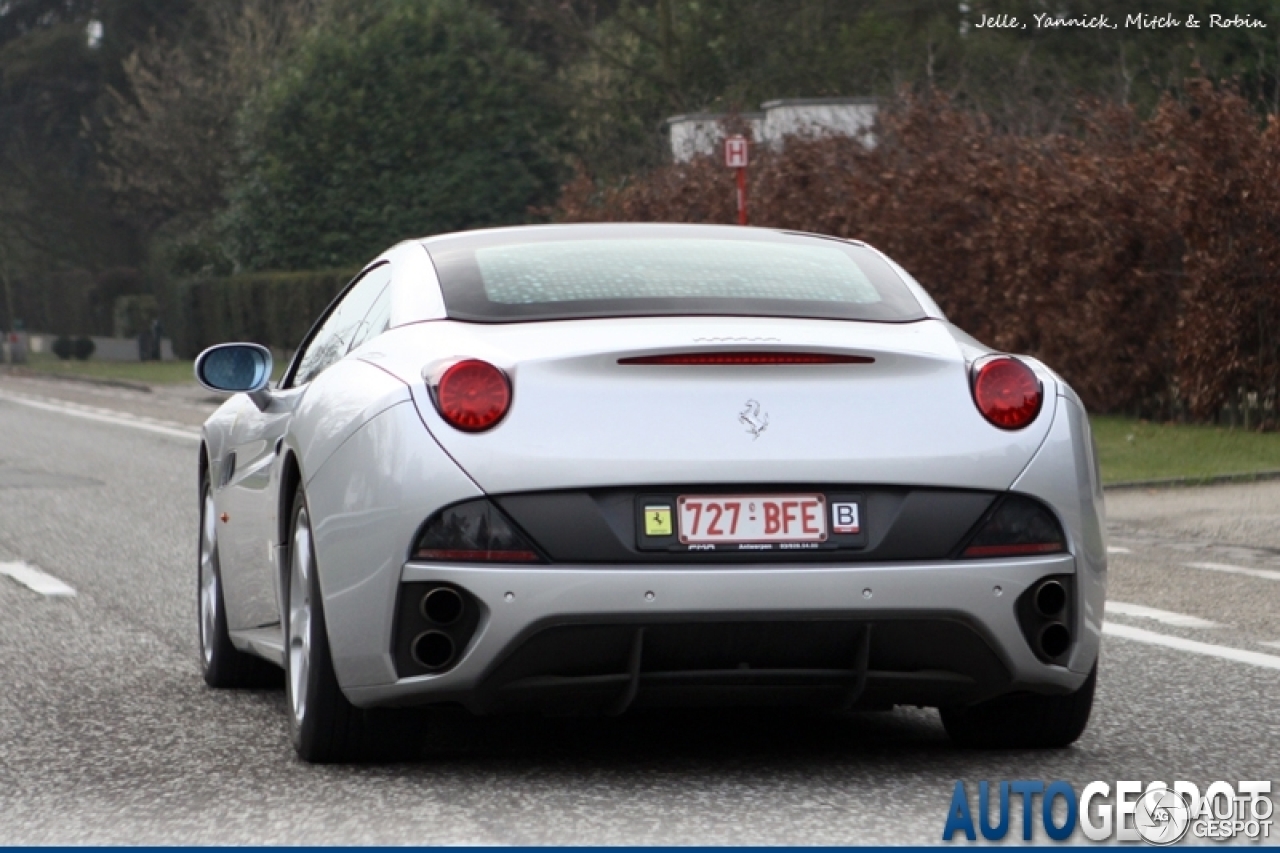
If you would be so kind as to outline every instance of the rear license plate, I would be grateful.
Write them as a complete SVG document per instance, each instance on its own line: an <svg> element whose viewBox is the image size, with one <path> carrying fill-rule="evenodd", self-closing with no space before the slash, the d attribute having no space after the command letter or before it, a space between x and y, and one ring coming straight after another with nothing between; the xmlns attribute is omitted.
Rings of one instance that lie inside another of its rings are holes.
<svg viewBox="0 0 1280 853"><path fill-rule="evenodd" d="M827 508L825 496L821 494L790 494L786 495L684 495L677 498L678 536L680 544L691 545L754 543L822 543L828 538Z"/></svg>

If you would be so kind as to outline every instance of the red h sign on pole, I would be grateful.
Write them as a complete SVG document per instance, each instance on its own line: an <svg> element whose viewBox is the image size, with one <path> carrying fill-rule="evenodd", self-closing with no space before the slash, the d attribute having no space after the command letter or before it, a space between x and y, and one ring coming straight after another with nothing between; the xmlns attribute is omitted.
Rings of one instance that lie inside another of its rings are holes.
<svg viewBox="0 0 1280 853"><path fill-rule="evenodd" d="M736 173L738 212L738 223L743 226L748 224L746 171L749 161L749 143L745 137L738 135L727 137L724 142L725 163L727 167L735 169Z"/></svg>

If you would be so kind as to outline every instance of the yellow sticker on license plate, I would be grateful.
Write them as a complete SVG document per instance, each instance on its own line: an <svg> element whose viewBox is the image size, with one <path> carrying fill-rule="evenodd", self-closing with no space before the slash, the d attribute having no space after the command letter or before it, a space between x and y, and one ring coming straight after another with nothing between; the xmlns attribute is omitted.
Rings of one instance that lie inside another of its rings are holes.
<svg viewBox="0 0 1280 853"><path fill-rule="evenodd" d="M645 526L645 536L669 536L673 534L672 521L672 511L669 506L659 505L657 506L646 506L644 510Z"/></svg>

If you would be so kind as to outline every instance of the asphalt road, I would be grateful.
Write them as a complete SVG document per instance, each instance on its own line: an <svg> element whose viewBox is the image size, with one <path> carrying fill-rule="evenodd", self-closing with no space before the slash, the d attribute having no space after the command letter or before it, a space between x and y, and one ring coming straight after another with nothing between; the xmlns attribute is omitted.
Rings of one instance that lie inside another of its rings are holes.
<svg viewBox="0 0 1280 853"><path fill-rule="evenodd" d="M611 720L440 720L406 751L413 759L396 764L314 767L296 761L288 742L282 690L211 692L199 678L195 642L196 444L193 427L212 406L199 392L145 393L0 377L0 566L27 563L72 587L76 595L46 595L0 575L0 844L336 843L593 844L818 844L939 842L955 781L1068 779L1078 792L1090 781L1187 779L1204 789L1211 781L1270 780L1280 790L1280 497L1280 483L1111 495L1111 604L1093 721L1077 746L1056 752L971 752L951 748L934 711L910 709L874 714L651 714Z"/></svg>

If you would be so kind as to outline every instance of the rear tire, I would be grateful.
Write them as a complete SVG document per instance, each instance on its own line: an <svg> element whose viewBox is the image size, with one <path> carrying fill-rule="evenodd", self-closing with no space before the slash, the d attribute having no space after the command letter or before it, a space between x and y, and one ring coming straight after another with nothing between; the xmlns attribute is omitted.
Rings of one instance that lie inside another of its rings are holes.
<svg viewBox="0 0 1280 853"><path fill-rule="evenodd" d="M368 729L365 712L353 706L342 693L334 673L315 559L309 512L303 490L300 486L295 497L291 516L286 619L286 686L291 738L299 757L312 764L357 760L367 753Z"/></svg>
<svg viewBox="0 0 1280 853"><path fill-rule="evenodd" d="M214 688L245 688L274 686L280 684L281 670L264 660L236 649L229 636L228 621L222 587L217 535L217 518L210 484L207 478L202 478L198 579L198 624L202 671L205 683Z"/></svg>
<svg viewBox="0 0 1280 853"><path fill-rule="evenodd" d="M970 707L941 709L942 722L948 734L957 745L973 748L1018 749L1051 749L1067 747L1079 738L1086 728L1090 715L1096 686L1097 668L1096 664L1084 683L1076 692L1064 695L1045 695L1021 694L996 698Z"/></svg>

